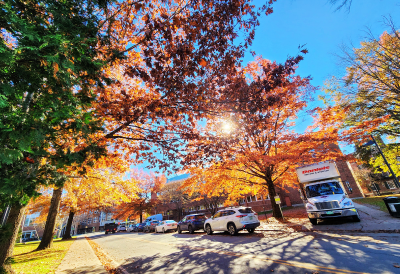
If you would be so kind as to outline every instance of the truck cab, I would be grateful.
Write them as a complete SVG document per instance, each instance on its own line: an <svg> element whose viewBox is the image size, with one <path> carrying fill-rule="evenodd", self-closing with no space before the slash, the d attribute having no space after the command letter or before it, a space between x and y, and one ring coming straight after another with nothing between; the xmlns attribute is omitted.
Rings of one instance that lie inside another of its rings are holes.
<svg viewBox="0 0 400 274"><path fill-rule="evenodd" d="M303 191L303 199L310 222L314 225L318 225L318 219L322 219L344 217L351 217L354 221L359 222L360 220L358 213L354 206L354 204L345 191L340 179L335 163L331 162L323 162L317 164L301 167L296 169L297 174Z"/></svg>

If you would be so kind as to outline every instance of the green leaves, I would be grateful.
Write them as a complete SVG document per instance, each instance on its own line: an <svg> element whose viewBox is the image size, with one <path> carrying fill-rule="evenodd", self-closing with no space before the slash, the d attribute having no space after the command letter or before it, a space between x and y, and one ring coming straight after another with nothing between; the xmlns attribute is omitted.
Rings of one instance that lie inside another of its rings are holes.
<svg viewBox="0 0 400 274"><path fill-rule="evenodd" d="M103 67L105 63L98 59L100 50L97 45L107 45L107 41L100 33L98 27L102 18L100 13L93 14L94 10L100 11L96 3L77 0L60 1L54 0L42 0L23 3L17 0L0 1L0 22L3 34L0 38L0 132L0 203L9 202L24 201L35 195L37 187L42 184L62 184L64 180L56 168L64 169L75 163L83 163L89 156L96 158L105 153L104 147L98 147L90 141L91 135L103 127L102 121L97 119L90 108L96 97L90 90L103 81ZM107 55L107 48L100 51ZM6 34L13 39L6 39ZM13 41L11 47L8 41ZM76 148L79 144L83 148Z"/></svg>

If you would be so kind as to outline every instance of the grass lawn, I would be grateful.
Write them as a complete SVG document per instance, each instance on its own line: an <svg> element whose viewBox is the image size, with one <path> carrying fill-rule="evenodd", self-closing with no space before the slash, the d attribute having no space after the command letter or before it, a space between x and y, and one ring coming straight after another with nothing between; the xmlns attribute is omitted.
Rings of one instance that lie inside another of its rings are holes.
<svg viewBox="0 0 400 274"><path fill-rule="evenodd" d="M57 268L61 262L74 240L61 241L61 239L55 239L53 243L53 247L50 249L39 251L34 251L38 246L40 242L39 241L29 242L25 244L15 244L12 267L16 273L22 273L26 274L31 273L54 273Z"/></svg>
<svg viewBox="0 0 400 274"><path fill-rule="evenodd" d="M393 194L389 195L385 195L372 197L357 199L354 200L354 202L361 204L367 204L379 207L379 209L383 211L388 212L387 208L383 200L383 198L391 196L400 197L400 194Z"/></svg>

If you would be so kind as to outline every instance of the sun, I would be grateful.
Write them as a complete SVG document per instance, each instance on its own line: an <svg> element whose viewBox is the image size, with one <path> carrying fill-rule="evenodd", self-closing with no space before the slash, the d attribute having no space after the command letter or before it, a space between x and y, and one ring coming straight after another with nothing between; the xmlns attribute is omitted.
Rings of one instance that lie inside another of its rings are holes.
<svg viewBox="0 0 400 274"><path fill-rule="evenodd" d="M233 124L229 121L224 121L222 124L222 131L226 134L231 134L233 132L234 128Z"/></svg>

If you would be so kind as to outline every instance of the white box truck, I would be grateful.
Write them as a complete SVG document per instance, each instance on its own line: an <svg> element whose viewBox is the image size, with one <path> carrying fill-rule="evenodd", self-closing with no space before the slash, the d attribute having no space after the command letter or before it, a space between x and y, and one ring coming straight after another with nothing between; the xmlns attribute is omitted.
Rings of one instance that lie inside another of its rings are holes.
<svg viewBox="0 0 400 274"><path fill-rule="evenodd" d="M340 178L340 175L334 162L322 162L315 164L296 168L296 172L299 180L302 191L302 197L305 202L306 209L310 222L314 225L318 225L318 219L345 217L351 217L354 221L359 222L360 220L358 213L354 206L354 204L345 191Z"/></svg>

